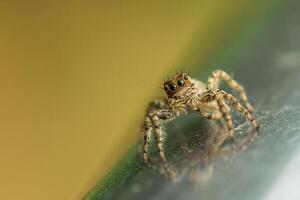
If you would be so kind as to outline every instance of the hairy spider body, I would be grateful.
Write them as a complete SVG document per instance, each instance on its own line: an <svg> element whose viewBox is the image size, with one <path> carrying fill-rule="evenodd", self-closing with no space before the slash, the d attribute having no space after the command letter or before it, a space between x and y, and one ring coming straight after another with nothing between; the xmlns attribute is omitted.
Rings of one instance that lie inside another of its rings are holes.
<svg viewBox="0 0 300 200"><path fill-rule="evenodd" d="M197 112L205 118L215 120L223 119L225 125L228 133L216 139L211 147L209 151L213 152L229 137L233 137L234 133L234 127L229 109L232 108L244 115L254 128L258 129L258 124L252 114L252 106L248 101L246 93L242 86L229 76L226 72L219 70L214 70L208 78L207 85L195 79L193 79L185 73L176 74L164 83L164 89L168 97L163 101L156 100L150 103L147 110L143 128L144 141L143 144L143 160L146 164L148 160L148 149L151 138L152 132L154 132L156 142L156 146L158 150L159 156L167 173L171 177L176 176L167 163L163 146L163 133L162 128L163 122L169 121L174 119L181 114L187 114L191 112ZM236 97L218 88L221 80L223 80L227 82L230 88L239 94L245 106L240 103Z"/></svg>

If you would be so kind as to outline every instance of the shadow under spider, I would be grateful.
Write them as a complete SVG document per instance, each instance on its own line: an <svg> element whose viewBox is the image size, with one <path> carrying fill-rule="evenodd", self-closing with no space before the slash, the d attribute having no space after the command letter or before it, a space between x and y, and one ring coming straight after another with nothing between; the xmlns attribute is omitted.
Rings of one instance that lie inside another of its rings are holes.
<svg viewBox="0 0 300 200"><path fill-rule="evenodd" d="M166 177L176 182L182 179L187 179L191 181L205 184L212 176L214 171L214 168L225 169L231 166L237 156L246 150L254 141L258 134L257 130L253 130L251 129L242 131L242 135L236 131L234 138L229 137L228 133L224 127L216 122L210 121L201 125L200 129L196 130L193 134L185 135L181 135L182 130L178 127L174 130L176 137L171 142L168 153L170 160L168 164L171 169L175 172L176 176L172 178L168 177L161 162L156 159L151 161L149 165L152 168L158 171Z"/></svg>

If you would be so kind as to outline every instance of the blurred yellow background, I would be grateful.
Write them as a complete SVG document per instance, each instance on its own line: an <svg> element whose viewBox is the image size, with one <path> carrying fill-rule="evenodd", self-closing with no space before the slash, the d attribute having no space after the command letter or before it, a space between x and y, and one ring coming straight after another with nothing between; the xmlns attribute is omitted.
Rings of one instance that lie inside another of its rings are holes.
<svg viewBox="0 0 300 200"><path fill-rule="evenodd" d="M180 68L189 69L195 67L191 58L196 56L203 64L207 64L207 57L225 46L228 42L262 6L264 1L199 0L186 2L180 1L105 1L0 1L0 8L0 154L1 158L0 179L0 199L51 200L78 199L92 187L120 158L139 137L138 132L145 105L155 97L162 96L163 91L158 88L163 78L174 69Z"/></svg>

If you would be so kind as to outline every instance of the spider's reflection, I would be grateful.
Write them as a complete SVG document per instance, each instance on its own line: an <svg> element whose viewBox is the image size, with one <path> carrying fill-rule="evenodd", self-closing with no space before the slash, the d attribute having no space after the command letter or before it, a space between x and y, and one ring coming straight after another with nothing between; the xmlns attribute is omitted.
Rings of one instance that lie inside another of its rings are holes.
<svg viewBox="0 0 300 200"><path fill-rule="evenodd" d="M221 168L221 169L230 167L236 157L247 149L255 139L258 133L254 130L244 130L242 134L236 134L234 138L230 138L227 132L221 127L212 122L206 124L193 135L185 137L182 143L183 137L175 139L170 149L171 162L167 165L174 171L174 177L169 177L161 163L157 160L152 160L151 167L159 171L160 173L174 181L179 181L183 178L188 178L189 180L203 183L207 182L212 176L215 168Z"/></svg>

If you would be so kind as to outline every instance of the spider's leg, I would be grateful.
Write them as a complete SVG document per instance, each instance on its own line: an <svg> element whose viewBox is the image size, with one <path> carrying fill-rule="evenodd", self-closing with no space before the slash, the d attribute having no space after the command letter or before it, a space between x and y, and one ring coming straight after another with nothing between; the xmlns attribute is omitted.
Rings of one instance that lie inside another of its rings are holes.
<svg viewBox="0 0 300 200"><path fill-rule="evenodd" d="M144 138L143 143L143 161L146 163L148 160L149 151L148 153L149 144L151 139L152 128L152 124L151 121L149 117L146 117L144 127L143 134Z"/></svg>
<svg viewBox="0 0 300 200"><path fill-rule="evenodd" d="M167 158L166 160L163 144L163 134L161 121L164 120L169 120L173 118L174 119L176 115L176 114L171 111L167 109L163 109L161 110L155 111L150 115L152 116L151 118L153 125L153 129L155 134L156 144L159 154L160 160L162 161L163 165L164 168L169 178L174 179L176 175L176 174L170 167L167 162Z"/></svg>
<svg viewBox="0 0 300 200"><path fill-rule="evenodd" d="M166 161L163 145L163 134L159 118L155 115L152 119L154 128L156 143L156 145L158 149L160 158L163 162L167 162Z"/></svg>
<svg viewBox="0 0 300 200"><path fill-rule="evenodd" d="M251 113L253 110L253 108L249 102L244 88L236 81L229 75L225 72L221 70L216 70L212 72L208 79L207 84L207 89L210 89L215 90L219 89L219 85L221 80L225 80L228 84L231 89L235 91L240 95L242 99L245 103L247 110Z"/></svg>
<svg viewBox="0 0 300 200"><path fill-rule="evenodd" d="M162 101L156 100L151 102L150 102L146 111L146 116L145 118L142 132L143 136L143 153L142 157L144 162L147 163L149 156L149 151L148 151L150 140L151 142L152 126L152 122L149 116L149 113L153 112L154 110L161 109L166 107L166 103Z"/></svg>
<svg viewBox="0 0 300 200"><path fill-rule="evenodd" d="M257 122L253 116L250 111L238 102L238 101L233 95L229 94L224 91L220 90L222 91L218 91L218 93L222 94L222 95L228 102L231 105L238 111L244 115L247 120L251 123L254 128L258 129L259 127L258 123Z"/></svg>

